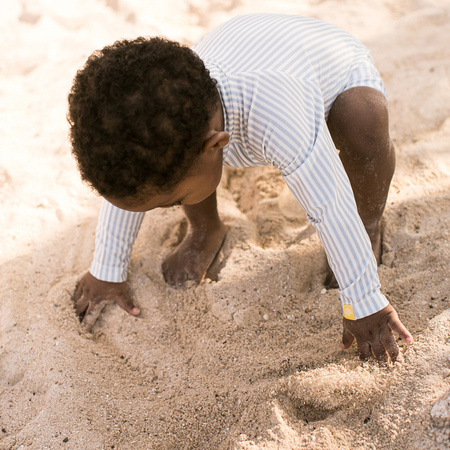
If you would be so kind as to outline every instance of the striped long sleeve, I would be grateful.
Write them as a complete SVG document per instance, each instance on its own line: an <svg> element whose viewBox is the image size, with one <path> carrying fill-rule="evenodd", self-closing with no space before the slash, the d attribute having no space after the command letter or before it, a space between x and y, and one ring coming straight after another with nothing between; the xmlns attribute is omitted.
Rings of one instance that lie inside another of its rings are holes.
<svg viewBox="0 0 450 450"><path fill-rule="evenodd" d="M90 269L90 273L98 279L111 282L124 282L127 278L127 270L130 260L132 248L145 214L126 211L120 209L105 200L103 200L96 230L96 236L94 256Z"/></svg>
<svg viewBox="0 0 450 450"><path fill-rule="evenodd" d="M344 317L351 319L358 319L372 314L387 306L388 302L381 292L376 261L372 251L371 244L358 213L349 181L335 149L327 128L323 126L319 131L313 151L302 165L291 172L282 175L291 191L306 212L308 220L314 226L325 249L329 264L336 276L339 286L339 294Z"/></svg>

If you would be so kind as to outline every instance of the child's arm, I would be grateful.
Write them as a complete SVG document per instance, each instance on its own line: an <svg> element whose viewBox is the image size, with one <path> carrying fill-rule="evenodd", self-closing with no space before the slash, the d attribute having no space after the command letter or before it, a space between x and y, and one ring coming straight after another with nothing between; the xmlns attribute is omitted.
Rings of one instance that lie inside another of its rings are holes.
<svg viewBox="0 0 450 450"><path fill-rule="evenodd" d="M324 93L315 79L299 79L282 71L274 73L268 72L260 73L256 79L246 78L242 84L246 90L242 95L246 97L252 94L246 133L251 144L245 152L238 147L229 150L225 161L236 166L244 166L250 163L260 164L261 160L278 168L291 191L306 212L308 219L314 226L324 246L329 264L335 275L340 287L339 294L345 319L344 345L349 345L350 334L356 338L362 357L367 356L366 349L370 347L379 359L391 355L395 360L397 347L393 338L388 338L392 331L400 332L401 337L409 343L410 335L400 323L394 310L381 292L376 263L369 238L359 215L350 183L328 129L325 119ZM259 147L262 153L255 152Z"/></svg>
<svg viewBox="0 0 450 450"><path fill-rule="evenodd" d="M387 359L387 353L394 362L399 352L391 331L399 333L400 337L408 343L412 342L412 337L400 321L394 309L381 293L375 258L372 251L371 244L357 211L351 187L325 124L318 134L313 150L308 157L300 166L283 176L290 189L306 212L309 220L314 226L324 246L330 266L335 274L340 287L339 291L344 319L343 348L349 347L355 337L361 358L367 358L372 352L380 360Z"/></svg>
<svg viewBox="0 0 450 450"><path fill-rule="evenodd" d="M137 235L145 213L136 213L122 210L103 200L97 225L94 258L89 272L84 275L78 282L74 298L77 314L83 316L83 323L89 331L100 315L104 307L110 303L117 303L126 311L133 315L139 314L139 310L135 307L127 291L125 283L127 276L127 268L130 260L132 248Z"/></svg>
<svg viewBox="0 0 450 450"><path fill-rule="evenodd" d="M141 212L134 212L126 211L116 207L107 201L103 199L96 230L96 236L94 257L89 271L96 278L100 280L117 283L127 280L127 270L130 260L132 248L143 220L145 213Z"/></svg>

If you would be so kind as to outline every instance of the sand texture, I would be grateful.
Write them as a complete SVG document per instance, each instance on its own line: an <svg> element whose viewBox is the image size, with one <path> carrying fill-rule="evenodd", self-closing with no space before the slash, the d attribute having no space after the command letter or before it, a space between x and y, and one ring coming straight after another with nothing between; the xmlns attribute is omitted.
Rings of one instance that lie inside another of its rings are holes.
<svg viewBox="0 0 450 450"><path fill-rule="evenodd" d="M265 0L103 0L2 0L0 6L0 395L0 449L422 449L450 449L449 397L450 381L450 1L444 0ZM157 210L147 213L132 256L128 283L143 314L132 318L116 305L108 307L91 333L85 332L75 314L71 299L77 279L89 268L100 199L81 183L67 140L66 100L73 76L91 52L120 38L158 34L192 44L206 31L237 14L260 11L312 15L348 29L370 47L389 92L391 131L397 150L397 167L384 220L384 256L379 271L383 290L416 340L413 346L402 346L401 362L387 369L372 361L360 363L355 345L345 352L339 348L342 329L338 293L322 288L326 270L325 255L317 236L274 169L226 170L219 191L219 210L230 231L205 283L175 291L165 284L160 268L163 260L183 238L187 226L180 208Z"/></svg>

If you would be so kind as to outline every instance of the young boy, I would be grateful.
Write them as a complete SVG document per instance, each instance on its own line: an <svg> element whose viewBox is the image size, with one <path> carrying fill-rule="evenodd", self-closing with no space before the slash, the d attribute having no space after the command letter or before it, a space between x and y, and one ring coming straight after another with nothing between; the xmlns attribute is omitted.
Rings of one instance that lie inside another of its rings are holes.
<svg viewBox="0 0 450 450"><path fill-rule="evenodd" d="M381 258L381 238L380 223L395 165L394 150L389 136L387 104L385 89L367 49L351 35L327 23L315 19L286 15L254 14L235 18L208 34L191 49L161 38L121 41L94 53L76 76L69 98L69 118L73 151L82 175L104 198L97 229L95 255L90 271L80 280L74 297L77 312L90 330L106 304L116 302L132 315L140 314L126 291L125 281L131 250L145 212L155 208L182 204L189 223L189 231L179 248L163 262L164 277L171 286L180 287L188 280L201 281L220 247L228 229L218 216L215 191L220 180L223 166L241 167L272 164L277 167L316 230L325 248L331 270L328 285L338 284L344 319L342 348L349 347L355 337L361 359L372 355L381 360L397 360L398 350L392 331L409 343L412 338L381 291L376 267Z"/></svg>

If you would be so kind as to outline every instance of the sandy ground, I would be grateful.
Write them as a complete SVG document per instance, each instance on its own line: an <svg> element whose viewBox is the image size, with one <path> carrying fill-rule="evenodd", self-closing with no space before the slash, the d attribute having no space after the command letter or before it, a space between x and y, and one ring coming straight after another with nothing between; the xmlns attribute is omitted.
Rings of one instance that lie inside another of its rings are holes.
<svg viewBox="0 0 450 450"><path fill-rule="evenodd" d="M32 448L103 449L296 449L438 449L449 448L450 422L430 418L431 407L450 389L450 238L450 2L445 0L280 0L276 1L226 0L102 0L2 0L0 6L0 349L0 449ZM178 291L166 287L159 268L163 259L181 240L187 226L179 209L155 210L146 216L133 253L129 281L142 316L134 319L116 306L109 306L91 335L82 329L70 301L77 278L90 266L99 199L80 182L67 139L66 98L74 73L92 51L119 38L159 34L191 44L215 25L238 14L256 11L292 13L314 16L335 23L359 37L371 50L387 85L391 104L391 131L397 148L398 164L385 217L384 259L379 269L384 291L415 338L415 344L402 348L402 361L391 368L380 368L375 362L359 363L356 348L340 351L341 323L337 291L324 291L325 255L317 237L276 172L270 168L226 171L219 193L220 212L231 229L222 250L205 283Z"/></svg>

